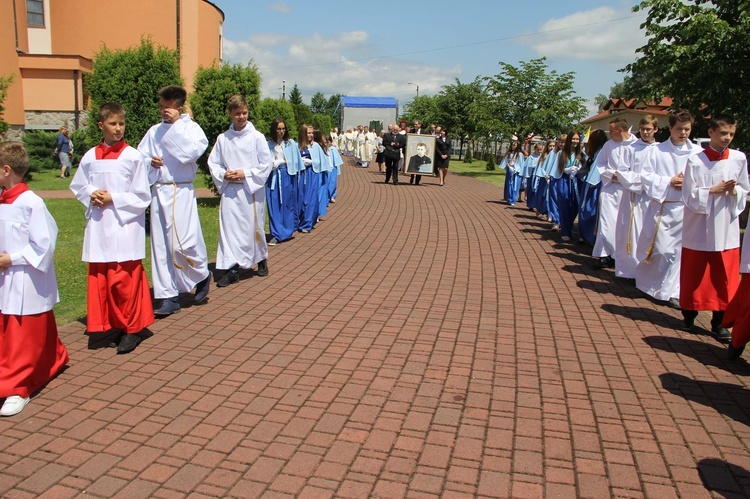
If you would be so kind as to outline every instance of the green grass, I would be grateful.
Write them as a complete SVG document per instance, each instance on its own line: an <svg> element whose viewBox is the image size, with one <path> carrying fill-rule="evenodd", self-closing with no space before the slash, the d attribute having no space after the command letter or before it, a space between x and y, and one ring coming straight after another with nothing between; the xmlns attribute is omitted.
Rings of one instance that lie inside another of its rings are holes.
<svg viewBox="0 0 750 499"><path fill-rule="evenodd" d="M454 158L451 159L449 166L449 176L454 173L471 177L500 186L503 185L505 178L505 172L497 169L490 171L486 170L486 161L482 160L475 160L470 163L465 163L461 160Z"/></svg>
<svg viewBox="0 0 750 499"><path fill-rule="evenodd" d="M75 199L47 199L46 204L56 221L59 229L55 258L55 262L60 299L54 310L59 326L79 319L86 315L86 296L87 264L81 261L83 234L85 229L84 206ZM210 261L214 261L218 242L219 227L218 220L218 198L198 198L198 211ZM150 282L151 274L150 240L147 236L146 247L146 257L143 262ZM60 178L61 184L66 182Z"/></svg>

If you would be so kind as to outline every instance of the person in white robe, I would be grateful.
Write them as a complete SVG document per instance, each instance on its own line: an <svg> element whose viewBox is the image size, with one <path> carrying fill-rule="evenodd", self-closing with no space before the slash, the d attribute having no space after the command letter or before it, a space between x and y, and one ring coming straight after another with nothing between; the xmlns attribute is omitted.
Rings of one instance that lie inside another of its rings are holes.
<svg viewBox="0 0 750 499"><path fill-rule="evenodd" d="M208 146L208 141L201 127L186 114L181 114L187 95L182 87L168 86L159 91L159 106L163 121L149 129L137 148L149 162L149 181L152 186L152 196L150 222L151 233L152 278L155 298L163 301L155 311L156 316L166 316L178 311L180 307L178 300L179 293L188 292L195 288L194 302L201 303L207 299L210 278L207 253L199 218L195 192L193 184L198 167L197 162Z"/></svg>
<svg viewBox="0 0 750 499"><path fill-rule="evenodd" d="M273 159L264 136L247 120L248 112L247 102L242 96L236 95L229 99L228 108L233 123L228 130L219 136L208 160L212 178L221 196L219 212L219 241L215 268L226 271L216 286L224 287L239 281L239 268L248 269L257 264L257 276L264 277L268 275L267 257L268 253L264 230L265 214L265 186L273 165Z"/></svg>
<svg viewBox="0 0 750 499"><path fill-rule="evenodd" d="M615 267L614 257L617 244L626 244L627 238L627 224L623 227L618 221L629 219L629 203L622 203L623 195L626 189L621 183L618 175L620 171L627 172L631 170L634 150L631 145L638 139L629 133L629 126L626 120L622 118L614 118L609 125L611 139L603 146L598 158L596 166L602 179L602 187L600 192L597 236L592 255L599 259L598 268ZM628 210L627 215L620 212Z"/></svg>
<svg viewBox="0 0 750 499"><path fill-rule="evenodd" d="M688 111L680 111L670 115L670 139L656 146L645 160L641 173L644 194L647 198L647 203L642 219L643 223L637 246L639 264L636 269L636 287L653 298L673 308L679 308L679 283L682 242L682 228L684 205L681 192L685 169L688 159L703 149L689 141L693 119Z"/></svg>
<svg viewBox="0 0 750 499"><path fill-rule="evenodd" d="M650 114L643 117L639 122L639 132L640 136L633 144L633 158L630 170L618 170L619 183L627 190L623 194L623 203L629 203L629 209L620 210L620 215L623 219L618 220L618 225L627 231L623 234L625 240L624 244L617 244L615 250L616 276L627 278L635 278L637 266L639 262L637 244L643 221L643 215L647 201L647 197L643 191L641 173L644 162L654 147L658 144L653 137L658 130L658 120Z"/></svg>

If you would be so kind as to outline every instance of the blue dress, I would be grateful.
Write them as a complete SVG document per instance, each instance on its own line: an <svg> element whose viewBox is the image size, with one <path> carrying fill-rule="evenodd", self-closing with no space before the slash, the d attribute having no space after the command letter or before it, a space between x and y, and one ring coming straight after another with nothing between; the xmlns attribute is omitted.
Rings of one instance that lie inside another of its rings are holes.
<svg viewBox="0 0 750 499"><path fill-rule="evenodd" d="M269 220L269 229L271 236L280 242L290 239L299 226L299 216L297 182L299 171L304 167L300 153L295 141L291 140L281 145L287 163L278 165L271 173L266 184L266 195ZM276 143L271 140L268 144L272 157L274 156Z"/></svg>
<svg viewBox="0 0 750 499"><path fill-rule="evenodd" d="M591 244L595 244L598 213L598 207L599 193L602 185L600 175L596 165L599 152L598 150L595 155L584 163L584 167L577 176L579 195L579 217L578 228L579 236Z"/></svg>

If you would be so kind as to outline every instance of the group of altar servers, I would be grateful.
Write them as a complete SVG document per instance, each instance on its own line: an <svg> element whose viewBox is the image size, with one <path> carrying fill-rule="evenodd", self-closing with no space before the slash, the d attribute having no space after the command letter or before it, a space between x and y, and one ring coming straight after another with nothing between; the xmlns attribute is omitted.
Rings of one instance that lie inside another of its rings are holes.
<svg viewBox="0 0 750 499"><path fill-rule="evenodd" d="M354 157L357 164L363 167L368 167L374 155L378 148L378 136L374 130L370 130L368 126L362 125L356 127L350 128L339 134L336 129L331 130L330 134L331 144L339 150L341 155Z"/></svg>
<svg viewBox="0 0 750 499"><path fill-rule="evenodd" d="M84 155L69 188L86 208L82 258L87 264L87 333L114 332L112 345L118 353L130 353L141 341L140 333L154 322L156 316L168 316L180 310L179 294L194 291L192 301L198 304L206 301L210 282L207 252L200 224L194 187L198 159L210 144L201 127L182 111L187 95L183 87L167 86L158 92L161 123L153 126L135 149L124 142L125 109L118 103L106 103L98 109L98 124L104 140ZM248 121L248 104L244 97L236 95L228 100L227 111L233 124L217 138L208 160L210 172L221 198L219 210L219 241L215 268L224 271L216 286L227 286L239 281L239 270L257 266L254 275L268 276L268 246L291 238L295 230L306 234L325 216L328 205L336 199L338 175L344 160L321 132L307 125L300 126L298 143L291 139L282 119L272 121L269 140ZM0 145L0 311L4 327L0 335L0 416L17 415L28 403L32 394L60 372L68 362L67 350L59 340L52 307L59 301L53 259L58 227L41 199L30 191L23 179L28 169L28 158L21 143L5 142ZM153 295L161 304L153 306L148 281L142 262L145 255L145 211L150 206ZM267 244L264 226L266 205L269 211L271 239Z"/></svg>
<svg viewBox="0 0 750 499"><path fill-rule="evenodd" d="M690 141L694 119L687 110L679 110L669 115L670 138L660 144L654 140L659 124L653 115L645 115L638 124L639 138L630 133L631 127L625 119L615 118L609 124L610 140L602 130L593 130L585 139L576 131L534 146L532 153L522 150L518 141L512 141L500 164L505 171L504 199L513 206L525 193L527 206L561 232L563 241L570 241L578 217L578 242L592 244L597 268L613 268L617 277L633 280L637 288L659 303L681 310L685 329L692 330L699 311L712 311L711 332L722 341L728 341L729 358L738 358L750 338L750 278L740 280L740 273L750 273L750 248L744 243L740 254L740 220L750 188L748 184L747 161L743 153L729 148L737 127L735 120L729 115L715 115L709 122L709 143L705 149Z"/></svg>

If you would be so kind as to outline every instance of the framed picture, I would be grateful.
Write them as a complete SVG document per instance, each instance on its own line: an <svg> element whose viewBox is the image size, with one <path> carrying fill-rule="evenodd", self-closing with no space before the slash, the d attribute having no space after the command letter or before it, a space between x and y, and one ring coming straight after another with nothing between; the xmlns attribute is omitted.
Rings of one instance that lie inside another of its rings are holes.
<svg viewBox="0 0 750 499"><path fill-rule="evenodd" d="M404 173L408 174L423 175L432 175L435 161L435 147L436 139L434 135L407 134L406 148L404 152L405 164Z"/></svg>

